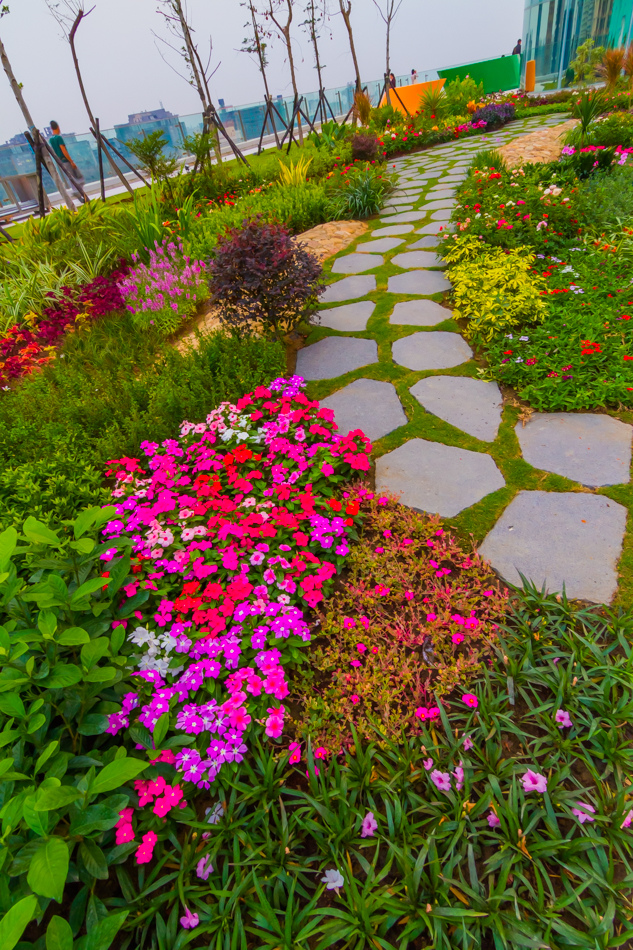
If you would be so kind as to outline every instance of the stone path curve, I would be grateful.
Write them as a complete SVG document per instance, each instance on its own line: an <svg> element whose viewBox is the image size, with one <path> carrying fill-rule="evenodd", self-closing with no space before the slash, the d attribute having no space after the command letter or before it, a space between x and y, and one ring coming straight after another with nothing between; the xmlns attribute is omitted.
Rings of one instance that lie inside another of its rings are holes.
<svg viewBox="0 0 633 950"><path fill-rule="evenodd" d="M455 187L465 178L472 155L483 148L498 147L536 128L550 128L560 123L559 115L510 125L498 133L448 144L392 162L400 183L381 216L351 252L337 258L332 268L333 279L322 298L321 325L336 333L363 333L363 337L329 335L297 352L297 372L309 380L331 380L330 395L321 401L335 411L341 433L361 427L374 442L388 437L388 446L376 445L376 489L396 491L405 505L451 518L508 490L502 473L491 454L498 443L504 401L497 385L477 378L471 350L440 300L450 286L436 252L455 203ZM617 569L625 530L627 509L608 497L591 491L630 481L632 427L599 413L533 413L527 425L517 424L516 433L524 461L544 476L549 472L569 480L559 490L514 492L479 548L504 580L520 585L521 575L556 592L564 587L569 597L608 604L617 592ZM443 425L441 441L418 437L392 382L371 378L378 368L395 380L404 372L414 380L407 388L413 402ZM375 270L387 262L390 272L385 289L377 290ZM390 326L400 335L388 345L380 339ZM354 381L338 379L356 373Z"/></svg>

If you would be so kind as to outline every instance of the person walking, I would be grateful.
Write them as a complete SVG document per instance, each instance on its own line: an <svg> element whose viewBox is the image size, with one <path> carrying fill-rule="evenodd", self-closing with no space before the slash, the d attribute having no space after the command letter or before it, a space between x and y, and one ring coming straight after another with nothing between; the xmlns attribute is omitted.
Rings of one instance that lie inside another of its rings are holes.
<svg viewBox="0 0 633 950"><path fill-rule="evenodd" d="M520 38L517 42L517 43L512 52L513 55L521 55L522 50L521 47L522 41Z"/></svg>
<svg viewBox="0 0 633 950"><path fill-rule="evenodd" d="M418 75L416 70L412 68L411 73L411 83L412 85L417 83Z"/></svg>
<svg viewBox="0 0 633 950"><path fill-rule="evenodd" d="M55 121L50 121L50 127L53 134L49 140L49 144L60 162L63 170L73 178L70 181L72 191L81 203L85 202L84 193L77 188L73 182L83 186L84 180L83 174L71 157L68 151L63 138L60 132L59 124Z"/></svg>

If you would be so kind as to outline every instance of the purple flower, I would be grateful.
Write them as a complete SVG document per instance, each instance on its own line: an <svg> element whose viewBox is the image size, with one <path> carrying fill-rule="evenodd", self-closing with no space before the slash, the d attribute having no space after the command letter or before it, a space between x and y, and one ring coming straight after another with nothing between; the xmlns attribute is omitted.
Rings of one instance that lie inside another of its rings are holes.
<svg viewBox="0 0 633 950"><path fill-rule="evenodd" d="M562 709L558 709L555 715L555 721L558 725L561 730L564 728L570 728L572 725L572 723L569 712Z"/></svg>
<svg viewBox="0 0 633 950"><path fill-rule="evenodd" d="M591 816L595 813L595 809L589 804L578 802L575 808L572 808L572 813L582 825L586 822L593 822L595 819Z"/></svg>
<svg viewBox="0 0 633 950"><path fill-rule="evenodd" d="M330 869L325 871L324 875L321 879L321 882L325 884L327 890L335 890L337 891L344 886L344 878L338 869Z"/></svg>
<svg viewBox="0 0 633 950"><path fill-rule="evenodd" d="M545 776L528 769L521 779L525 793L533 792L544 793L547 789L547 780Z"/></svg>
<svg viewBox="0 0 633 950"><path fill-rule="evenodd" d="M495 813L491 811L487 817L487 821L490 828L497 828L501 824L499 819Z"/></svg>
<svg viewBox="0 0 633 950"><path fill-rule="evenodd" d="M207 882L209 876L213 871L213 867L210 861L210 855L207 855L199 860L196 870L197 877Z"/></svg>
<svg viewBox="0 0 633 950"><path fill-rule="evenodd" d="M430 778L438 789L444 791L450 791L451 786L449 773L444 773L436 769L431 773Z"/></svg>
<svg viewBox="0 0 633 950"><path fill-rule="evenodd" d="M364 818L362 824L360 836L363 838L373 836L378 827L378 824L372 812L368 812Z"/></svg>
<svg viewBox="0 0 633 950"><path fill-rule="evenodd" d="M180 923L184 929L192 929L198 926L199 922L199 917L197 913L192 913L189 909L185 907L185 915L180 918Z"/></svg>

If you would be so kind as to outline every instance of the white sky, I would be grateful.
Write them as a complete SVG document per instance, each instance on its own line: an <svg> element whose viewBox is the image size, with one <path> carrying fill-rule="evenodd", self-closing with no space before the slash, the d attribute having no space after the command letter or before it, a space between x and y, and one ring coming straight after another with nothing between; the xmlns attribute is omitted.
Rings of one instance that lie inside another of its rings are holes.
<svg viewBox="0 0 633 950"><path fill-rule="evenodd" d="M79 28L77 47L89 98L103 129L126 121L128 113L157 108L161 100L166 109L183 115L199 111L198 95L161 60L152 31L165 35L162 19L155 11L159 0L94 0L95 9ZM404 0L391 31L391 67L396 74L438 68L510 53L522 31L524 0ZM55 118L66 132L86 132L88 125L73 70L69 47L43 0L7 0L12 11L0 21L0 34L35 121L41 129ZM211 85L214 98L224 98L228 106L260 101L264 93L260 74L252 58L238 51L244 38L247 15L238 0L189 0L189 10L201 51L208 48L208 36L213 36L214 64L220 63ZM363 81L378 79L384 71L385 28L371 0L352 0L352 20ZM346 33L340 14L332 16L321 40L321 59L326 65L323 84L328 87L347 84L354 76ZM303 0L294 0L294 54L300 91L318 89L309 40L301 28ZM0 69L0 143L22 130L25 124L3 73ZM269 78L272 95L291 93L290 77L281 41L275 38L269 48ZM330 9L338 9L338 0L329 0ZM176 65L178 58L167 50Z"/></svg>

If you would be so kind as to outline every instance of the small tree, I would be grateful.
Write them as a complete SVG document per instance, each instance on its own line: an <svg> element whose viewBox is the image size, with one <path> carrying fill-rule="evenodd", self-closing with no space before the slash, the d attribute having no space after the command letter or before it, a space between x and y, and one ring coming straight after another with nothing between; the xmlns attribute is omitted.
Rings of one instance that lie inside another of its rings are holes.
<svg viewBox="0 0 633 950"><path fill-rule="evenodd" d="M402 4L403 0L372 0L386 27L386 76L389 77L390 73L390 39L391 25ZM386 89L386 93L387 103L390 104L390 84L387 80Z"/></svg>
<svg viewBox="0 0 633 950"><path fill-rule="evenodd" d="M608 91L613 91L617 85L621 77L624 64L625 54L624 48L613 48L606 50L602 59L601 63L597 66L596 71L599 77L605 80L605 84Z"/></svg>
<svg viewBox="0 0 633 950"><path fill-rule="evenodd" d="M319 261L291 236L285 227L277 223L263 222L260 216L243 222L242 227L229 230L218 242L215 258L209 264L212 298L221 308L221 318L236 329L255 329L259 323L279 339L315 310L324 286L318 282L323 269Z"/></svg>
<svg viewBox="0 0 633 950"><path fill-rule="evenodd" d="M162 130L156 130L145 134L140 137L129 140L126 145L139 161L143 170L150 175L154 183L161 181L169 183L169 177L177 170L177 160L165 154L164 149L169 143Z"/></svg>
<svg viewBox="0 0 633 950"><path fill-rule="evenodd" d="M292 0L269 0L269 6L265 17L270 18L276 29L280 37L282 37L285 43L288 56L288 60L295 103L299 97L294 61L293 51L290 30L293 19L293 11ZM297 116L299 140L300 144L303 145L303 132L300 117ZM280 10L284 5L287 10L287 14L285 24L280 17Z"/></svg>
<svg viewBox="0 0 633 950"><path fill-rule="evenodd" d="M350 48L356 79L356 92L360 92L362 88L361 76L356 53L352 27L351 18L352 0L339 0L339 6L341 14L347 30Z"/></svg>
<svg viewBox="0 0 633 950"><path fill-rule="evenodd" d="M593 38L589 38L583 44L578 46L576 50L576 58L570 62L570 66L574 71L576 82L580 85L585 85L596 78L596 73L597 69L600 64L605 52L605 47L595 47Z"/></svg>

